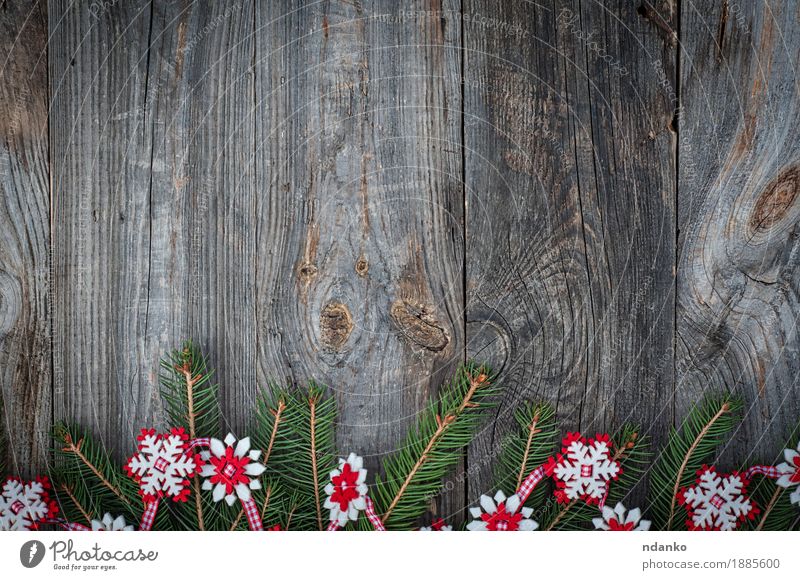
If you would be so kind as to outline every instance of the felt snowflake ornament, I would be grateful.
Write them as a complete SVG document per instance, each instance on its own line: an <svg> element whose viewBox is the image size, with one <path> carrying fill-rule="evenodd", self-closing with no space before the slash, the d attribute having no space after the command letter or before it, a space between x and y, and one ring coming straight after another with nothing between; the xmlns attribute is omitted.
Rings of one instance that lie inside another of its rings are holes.
<svg viewBox="0 0 800 580"><path fill-rule="evenodd" d="M546 472L552 474L556 484L555 496L558 502L563 503L583 498L588 504L600 504L608 493L609 481L617 479L622 472L619 462L613 458L610 437L606 434L598 435L593 439L587 440L578 433L569 433L563 441L562 453L550 458L546 466Z"/></svg>
<svg viewBox="0 0 800 580"><path fill-rule="evenodd" d="M237 441L234 435L230 433L225 437L224 442L214 438L210 439L209 450L201 452L201 457L205 463L202 468L200 475L205 478L201 488L205 490L211 490L214 502L219 502L224 498L228 505L233 505L237 498L243 502L251 502L251 490L261 489L261 484L257 478L266 470L265 466L257 462L262 452L258 450L251 450L249 436Z"/></svg>
<svg viewBox="0 0 800 580"><path fill-rule="evenodd" d="M197 473L202 465L199 456L191 452L188 442L188 436L182 428L178 429L173 428L169 433L158 433L153 429L143 429L137 440L139 441L138 452L130 458L124 467L126 473L139 483L140 493L146 502L154 502L163 497L169 497L176 501L186 501L190 492L189 479Z"/></svg>
<svg viewBox="0 0 800 580"><path fill-rule="evenodd" d="M641 519L641 510L638 508L628 511L621 503L617 503L613 509L604 505L601 511L603 517L593 518L592 522L597 530L618 531L646 531L650 529L651 521Z"/></svg>
<svg viewBox="0 0 800 580"><path fill-rule="evenodd" d="M127 525L126 521L123 515L121 515L115 518L111 514L106 513L101 520L91 520L91 531L134 531L134 525Z"/></svg>
<svg viewBox="0 0 800 580"><path fill-rule="evenodd" d="M471 531L532 531L538 528L538 523L530 518L533 511L531 508L521 507L521 498L516 494L507 498L502 491L498 491L493 498L483 494L480 499L480 507L469 508L474 520L467 525L467 529Z"/></svg>
<svg viewBox="0 0 800 580"><path fill-rule="evenodd" d="M452 525L446 525L444 519L440 518L433 522L430 526L426 526L420 527L419 531L452 531L453 529Z"/></svg>
<svg viewBox="0 0 800 580"><path fill-rule="evenodd" d="M341 527L345 526L348 520L356 521L360 512L367 508L366 496L368 491L366 483L367 470L363 468L363 458L352 453L345 459L339 458L339 468L330 472L330 481L324 489L327 496L323 507L330 510L329 520Z"/></svg>
<svg viewBox="0 0 800 580"><path fill-rule="evenodd" d="M776 482L779 486L786 488L795 487L794 491L790 494L790 502L795 503L800 505L800 444L799 442L796 450L788 449L783 450L786 461L776 466L779 476Z"/></svg>
<svg viewBox="0 0 800 580"><path fill-rule="evenodd" d="M58 511L57 504L50 498L49 491L51 486L47 477L40 477L33 481L24 481L18 478L9 476L6 480L0 493L0 531L11 531L34 530L38 529L39 525L53 518Z"/></svg>
<svg viewBox="0 0 800 580"><path fill-rule="evenodd" d="M739 523L747 519L753 519L759 511L755 504L746 495L748 480L736 471L729 474L717 474L714 467L704 466L697 473L696 485L681 490L678 495L678 501L687 508L688 516L687 524L690 530L720 530L725 531L737 529Z"/></svg>

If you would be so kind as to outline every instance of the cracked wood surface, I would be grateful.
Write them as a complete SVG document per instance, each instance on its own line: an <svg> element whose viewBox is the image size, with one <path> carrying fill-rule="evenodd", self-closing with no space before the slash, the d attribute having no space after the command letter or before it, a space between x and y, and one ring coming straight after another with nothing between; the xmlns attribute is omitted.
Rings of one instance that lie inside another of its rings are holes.
<svg viewBox="0 0 800 580"><path fill-rule="evenodd" d="M27 476L46 466L46 433L54 417L81 421L121 457L130 451L138 427L164 423L157 390L158 357L185 337L196 338L218 369L225 423L244 433L256 391L270 379L300 383L313 378L332 387L341 411L336 437L340 452L359 451L374 470L460 360L472 356L498 369L507 394L433 510L445 516L489 489L492 459L517 403L530 396L553 402L563 426L595 433L634 420L657 442L703 392L730 388L746 397L746 419L722 457L727 462L771 458L798 417L798 161L798 11L794 2L619 2L488 0L331 2L145 0L99 3L0 1L0 374L13 469Z"/></svg>

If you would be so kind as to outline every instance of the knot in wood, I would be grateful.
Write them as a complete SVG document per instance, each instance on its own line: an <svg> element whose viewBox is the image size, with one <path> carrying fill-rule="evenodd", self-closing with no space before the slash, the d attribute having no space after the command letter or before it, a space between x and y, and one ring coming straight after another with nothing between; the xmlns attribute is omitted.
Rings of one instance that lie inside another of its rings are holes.
<svg viewBox="0 0 800 580"><path fill-rule="evenodd" d="M323 309L320 316L321 339L324 346L329 349L334 350L339 350L347 341L352 331L353 327L352 317L346 305L338 302L330 302Z"/></svg>
<svg viewBox="0 0 800 580"><path fill-rule="evenodd" d="M755 232L762 232L772 227L786 216L796 199L798 193L800 170L795 166L784 171L767 186L757 198L749 223L751 230Z"/></svg>
<svg viewBox="0 0 800 580"><path fill-rule="evenodd" d="M449 338L439 322L433 318L425 307L416 305L401 299L394 302L390 309L390 318L399 331L407 338L415 344L429 351L438 352L444 349L449 342Z"/></svg>

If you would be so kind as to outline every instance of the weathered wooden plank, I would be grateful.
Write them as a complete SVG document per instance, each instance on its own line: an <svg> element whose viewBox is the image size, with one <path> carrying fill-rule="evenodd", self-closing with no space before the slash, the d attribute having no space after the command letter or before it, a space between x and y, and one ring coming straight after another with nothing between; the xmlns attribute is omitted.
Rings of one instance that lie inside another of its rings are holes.
<svg viewBox="0 0 800 580"><path fill-rule="evenodd" d="M242 433L250 422L257 388L257 303L256 278L258 253L257 238L259 196L255 190L254 131L254 5L251 0L237 0L232 2L186 3L186 23L178 26L177 59L183 69L175 73L179 82L180 114L186 116L184 131L177 135L167 130L165 139L175 139L174 147L177 157L169 162L181 191L177 200L182 212L181 226L184 230L181 250L185 257L184 271L188 276L188 335L197 338L212 358L219 380L224 423L236 432Z"/></svg>
<svg viewBox="0 0 800 580"><path fill-rule="evenodd" d="M120 455L129 447L137 428L161 419L157 393L158 357L182 338L196 336L212 357L221 383L224 415L229 427L241 431L249 419L255 384L255 317L253 291L255 244L252 163L253 151L252 2L209 3L178 2L97 4L90 6L56 4L51 21L53 104L52 142L54 147L55 307L60 326L55 331L57 415L81 421L95 428Z"/></svg>
<svg viewBox="0 0 800 580"><path fill-rule="evenodd" d="M512 423L511 412L523 399L534 398L553 402L565 429L593 432L617 429L625 422L641 422L642 432L661 442L665 425L672 421L675 216L675 136L671 128L676 46L669 27L675 24L675 13L659 15L667 30L638 14L634 3L528 2L510 0L501 3L471 0L465 2L465 127L467 207L467 294L468 352L472 356L497 362L508 391L494 424L471 446L468 459L470 502L489 488L492 463L501 439Z"/></svg>
<svg viewBox="0 0 800 580"><path fill-rule="evenodd" d="M48 457L52 391L50 349L50 312L48 307L50 270L49 181L47 131L47 8L45 2L25 1L6 4L0 12L0 391L5 405L0 427L8 434L8 465L9 472L29 477L45 470Z"/></svg>
<svg viewBox="0 0 800 580"><path fill-rule="evenodd" d="M464 356L463 294L462 289L463 242L460 131L460 23L458 2L397 4L388 1L310 4L291 2L256 4L256 96L256 170L259 196L258 339L261 375L299 383L314 378L334 389L339 402L338 447L343 452L355 450L365 455L369 469L377 468L379 456L394 449L421 408L436 395L437 388ZM447 515L462 504L463 484L456 482L437 506Z"/></svg>
<svg viewBox="0 0 800 580"><path fill-rule="evenodd" d="M677 325L679 370L677 378L677 409L684 409L705 391L727 388L742 394L746 401L746 419L725 454L732 463L760 458L773 459L800 414L797 379L799 368L797 331L800 246L798 242L800 140L798 136L800 109L797 74L800 40L797 5L793 2L725 2L684 3L682 15L680 158L678 297Z"/></svg>
<svg viewBox="0 0 800 580"><path fill-rule="evenodd" d="M136 429L153 421L153 383L140 371L154 364L141 358L148 322L148 279L150 255L150 171L152 136L146 117L148 89L148 50L152 21L149 2L143 1L95 5L55 1L50 4L50 87L52 103L50 129L53 182L52 200L53 284L54 412L55 418L78 421L94 430L119 457L129 449Z"/></svg>

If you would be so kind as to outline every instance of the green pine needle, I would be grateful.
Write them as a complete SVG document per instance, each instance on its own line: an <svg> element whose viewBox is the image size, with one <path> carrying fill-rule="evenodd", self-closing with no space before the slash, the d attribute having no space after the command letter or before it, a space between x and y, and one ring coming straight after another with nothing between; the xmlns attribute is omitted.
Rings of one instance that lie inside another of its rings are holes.
<svg viewBox="0 0 800 580"><path fill-rule="evenodd" d="M503 440L500 454L494 475L494 490L502 490L508 495L514 493L528 474L547 460L552 454L558 434L558 429L553 408L547 404L536 404L526 403L515 411L514 416L518 429ZM527 500L525 505L530 507L540 505L548 491L547 482L541 482Z"/></svg>
<svg viewBox="0 0 800 580"><path fill-rule="evenodd" d="M712 464L716 456L717 447L726 441L729 433L738 421L738 413L742 406L741 400L729 394L719 396L711 396L694 406L678 430L672 429L667 445L662 449L654 464L650 473L650 487L649 502L651 515L655 529L665 530L684 529L687 516L685 508L679 504L676 495L681 488L691 485L695 480L697 471L705 464Z"/></svg>
<svg viewBox="0 0 800 580"><path fill-rule="evenodd" d="M159 377L162 396L171 427L183 427L191 437L213 437L220 438L220 408L218 398L218 385L213 382L213 370L209 367L207 359L194 343L187 341L181 350L173 351L160 361L161 373Z"/></svg>
<svg viewBox="0 0 800 580"><path fill-rule="evenodd" d="M411 529L419 518L428 508L431 501L442 489L442 479L458 462L481 422L484 413L491 405L489 397L497 392L492 385L491 373L487 368L469 363L457 369L454 379L443 390L440 400L432 403L421 413L416 426L412 428L399 450L383 461L384 477L377 477L371 494L385 525L390 529Z"/></svg>
<svg viewBox="0 0 800 580"><path fill-rule="evenodd" d="M273 385L270 393L262 392L257 403L255 445L262 449L267 465L266 475L273 478L295 493L291 524L293 529L324 529L327 524L327 514L322 505L324 501L324 488L328 481L328 475L336 465L334 434L336 411L335 401L321 387L312 382L307 390L285 389Z"/></svg>
<svg viewBox="0 0 800 580"><path fill-rule="evenodd" d="M124 514L127 521L138 521L142 514L144 505L135 483L114 464L105 450L86 430L59 422L54 428L55 450L58 466L54 475L55 489L62 507L67 514L74 516L80 521L84 513L94 517L101 517L106 511L115 515Z"/></svg>

